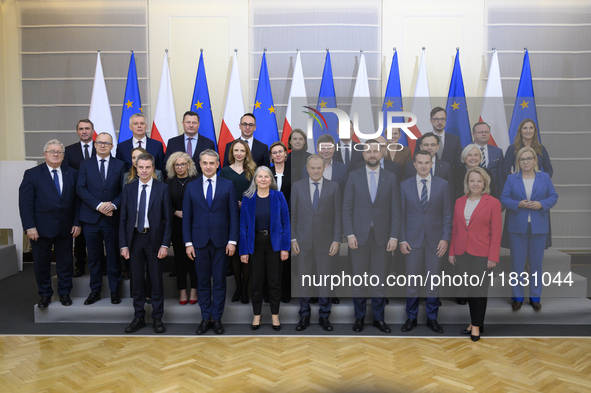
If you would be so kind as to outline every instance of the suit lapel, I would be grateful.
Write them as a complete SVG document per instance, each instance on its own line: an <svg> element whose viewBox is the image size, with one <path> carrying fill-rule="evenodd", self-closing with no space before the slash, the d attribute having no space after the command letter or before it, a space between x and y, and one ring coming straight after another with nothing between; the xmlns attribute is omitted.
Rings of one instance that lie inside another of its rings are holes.
<svg viewBox="0 0 591 393"><path fill-rule="evenodd" d="M326 200L327 186L328 180L324 178L323 181L322 185L322 189L320 193L317 210L319 210L320 207L322 203ZM312 205L312 211L313 209L312 201L310 197L307 198L307 199L310 204L311 207ZM310 190L309 187L309 183L308 185L308 195Z"/></svg>
<svg viewBox="0 0 591 393"><path fill-rule="evenodd" d="M459 202L456 209L461 212L463 212L465 208L467 202L467 198L466 198L463 197L458 200ZM465 219L462 220L459 220L458 225L460 225L460 229L467 229ZM472 221L473 220L470 220L470 224Z"/></svg>
<svg viewBox="0 0 591 393"><path fill-rule="evenodd" d="M488 202L488 200L484 195L486 194L483 194L479 202L473 212L470 218L469 224L468 227L472 223L475 216L482 211ZM463 220L464 224L465 226L465 220ZM465 204L464 202L464 206L465 208Z"/></svg>
<svg viewBox="0 0 591 393"><path fill-rule="evenodd" d="M522 172L519 172L517 175L516 179L518 180L518 186L521 193L521 196L524 200L527 199L527 196L524 183L523 181Z"/></svg>
<svg viewBox="0 0 591 393"><path fill-rule="evenodd" d="M150 196L148 206L148 215L151 210L154 203L155 197L157 195L155 195L157 191L156 180L153 180L152 183L152 189L150 193Z"/></svg>
<svg viewBox="0 0 591 393"><path fill-rule="evenodd" d="M536 172L535 175L535 177L532 189L531 199L533 200L535 198L532 196L536 195L536 192L539 185L541 181L541 176L540 172Z"/></svg>
<svg viewBox="0 0 591 393"><path fill-rule="evenodd" d="M360 178L364 192L369 202L372 203L371 198L368 181L366 169L366 165L362 167L362 171L358 172L357 173Z"/></svg>
<svg viewBox="0 0 591 393"><path fill-rule="evenodd" d="M61 197L62 198L64 198L65 193L69 186L69 176L67 170L64 168L66 167L61 167L62 182Z"/></svg>
<svg viewBox="0 0 591 393"><path fill-rule="evenodd" d="M48 169L48 165L45 165L41 167L43 175L47 180L49 183L51 187L50 187L58 198L60 198L58 191L56 188L53 178ZM64 173L62 169L62 178ZM63 196L63 191L62 194Z"/></svg>

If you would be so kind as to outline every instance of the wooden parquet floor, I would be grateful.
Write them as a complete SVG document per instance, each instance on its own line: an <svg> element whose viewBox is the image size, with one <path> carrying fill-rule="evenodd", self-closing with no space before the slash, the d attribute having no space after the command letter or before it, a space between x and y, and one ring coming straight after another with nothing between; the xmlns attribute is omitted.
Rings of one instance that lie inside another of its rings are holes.
<svg viewBox="0 0 591 393"><path fill-rule="evenodd" d="M379 392L591 392L591 338L485 338L474 344L467 338L361 338L342 337L326 338L304 337L154 337L0 336L0 392L295 392Z"/></svg>

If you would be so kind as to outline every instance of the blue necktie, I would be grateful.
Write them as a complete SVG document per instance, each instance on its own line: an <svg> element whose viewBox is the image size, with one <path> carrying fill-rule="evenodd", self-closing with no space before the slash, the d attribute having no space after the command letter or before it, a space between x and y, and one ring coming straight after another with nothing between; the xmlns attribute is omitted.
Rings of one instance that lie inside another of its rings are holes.
<svg viewBox="0 0 591 393"><path fill-rule="evenodd" d="M58 192L58 194L60 197L60 199L62 195L59 182L59 176L56 169L54 169L52 170L53 174L53 177L54 183Z"/></svg>
<svg viewBox="0 0 591 393"><path fill-rule="evenodd" d="M100 173L102 181L103 189L105 188L106 182L105 163L106 160L105 159L101 159Z"/></svg>
<svg viewBox="0 0 591 393"><path fill-rule="evenodd" d="M318 186L319 184L318 182L314 182L313 185L316 187L313 195L313 199L312 204L313 202L313 208L316 213L319 199L319 190Z"/></svg>
<svg viewBox="0 0 591 393"><path fill-rule="evenodd" d="M370 180L370 195L372 203L374 203L377 192L377 185L375 177L375 171L371 171L370 174L371 175Z"/></svg>
<svg viewBox="0 0 591 393"><path fill-rule="evenodd" d="M147 193L146 190L147 184L145 184L141 186L143 187L143 188L141 192L140 199L138 214L138 222L137 229L139 232L143 232L145 228L145 223L146 201L146 197Z"/></svg>
<svg viewBox="0 0 591 393"><path fill-rule="evenodd" d="M420 198L423 209L426 210L428 206L428 192L426 184L427 179L422 179L421 181L423 185L421 193L421 198Z"/></svg>
<svg viewBox="0 0 591 393"><path fill-rule="evenodd" d="M209 182L206 194L206 199L209 206L210 207L212 206L213 194L212 184L212 180L210 179L208 179L208 183Z"/></svg>

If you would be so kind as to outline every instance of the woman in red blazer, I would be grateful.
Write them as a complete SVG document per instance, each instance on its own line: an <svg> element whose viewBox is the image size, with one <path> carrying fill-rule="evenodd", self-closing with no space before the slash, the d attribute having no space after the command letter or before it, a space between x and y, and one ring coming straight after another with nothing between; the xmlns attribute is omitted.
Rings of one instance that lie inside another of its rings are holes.
<svg viewBox="0 0 591 393"><path fill-rule="evenodd" d="M484 281L478 286L470 286L470 280L465 284L467 293L471 319L471 325L460 334L470 334L472 341L478 341L483 327L487 303L488 286L490 281L484 271L495 267L499 260L501 236L502 232L501 205L499 200L489 195L491 179L481 167L475 167L468 170L464 179L464 191L466 195L458 199L455 205L452 238L449 250L449 262L454 265L458 264L459 270L467 273L469 279L473 275Z"/></svg>

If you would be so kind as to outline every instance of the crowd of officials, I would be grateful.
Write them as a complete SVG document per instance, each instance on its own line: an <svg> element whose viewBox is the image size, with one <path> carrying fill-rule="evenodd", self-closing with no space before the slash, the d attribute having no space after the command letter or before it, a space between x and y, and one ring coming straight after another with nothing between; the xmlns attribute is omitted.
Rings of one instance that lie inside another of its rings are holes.
<svg viewBox="0 0 591 393"><path fill-rule="evenodd" d="M175 272L180 305L199 303L202 319L195 333L224 333L222 319L226 298L226 274L231 270L237 283L231 302L253 303L252 331L260 328L263 303L269 303L273 330L280 331L279 303L291 301L291 263L297 264L298 278L312 274L323 276L340 273L347 263L355 276L370 272L383 280L392 272L392 257L402 260L406 275L436 276L444 263L456 273L483 276L498 264L501 245L510 248L512 271L519 274L527 271L541 275L544 249L551 245L550 210L558 200L551 179L553 171L548 152L539 141L535 123L527 118L520 125L513 144L504 153L490 142L490 126L481 121L472 128L473 143L463 148L458 137L445 131L447 112L438 106L429 114L433 129L417 140L415 152L399 144L400 130L394 128L390 140L380 137L358 145L349 139L334 140L328 133L317 138L315 154L308 153L307 135L299 129L292 130L287 147L279 141L268 146L254 138L256 118L249 112L240 119L241 136L226 146L222 165L213 141L199 134L199 115L189 111L183 115L183 135L169 139L165 153L162 143L147 136L146 118L139 113L130 118L131 139L118 144L115 153L111 135L99 132L93 142L94 126L88 118L77 123L78 142L66 147L56 139L48 141L43 150L45 162L25 172L19 191L19 206L23 227L32 245L35 272L40 298L38 308L47 308L53 296L50 273L53 248L57 269L59 301L65 306L71 305L72 278L84 275L88 258L90 294L83 304L88 305L101 300L103 275L107 275L112 304L120 304L119 280L130 279L135 317L125 330L129 334L145 327L145 303L151 303L154 332L165 333L161 260L167 256L170 245L174 248ZM368 295L375 327L386 334L392 331L385 321L386 290L384 286L353 286L354 332L363 332ZM325 285L318 288L302 285L298 290L300 308L297 332L310 326L311 302L319 303L319 325L328 332L334 329L329 319L332 304L341 301ZM471 323L462 333L477 341L483 332L489 282L458 288L458 303L469 305ZM400 329L405 333L417 326L420 286L409 283L406 287L406 321ZM437 321L440 288L428 281L426 299L427 326L438 334L444 331ZM519 311L525 297L523 281L512 287L512 308ZM540 311L541 280L528 288L531 307ZM341 242L348 243L348 258L338 258ZM505 226L500 212L506 208Z"/></svg>

